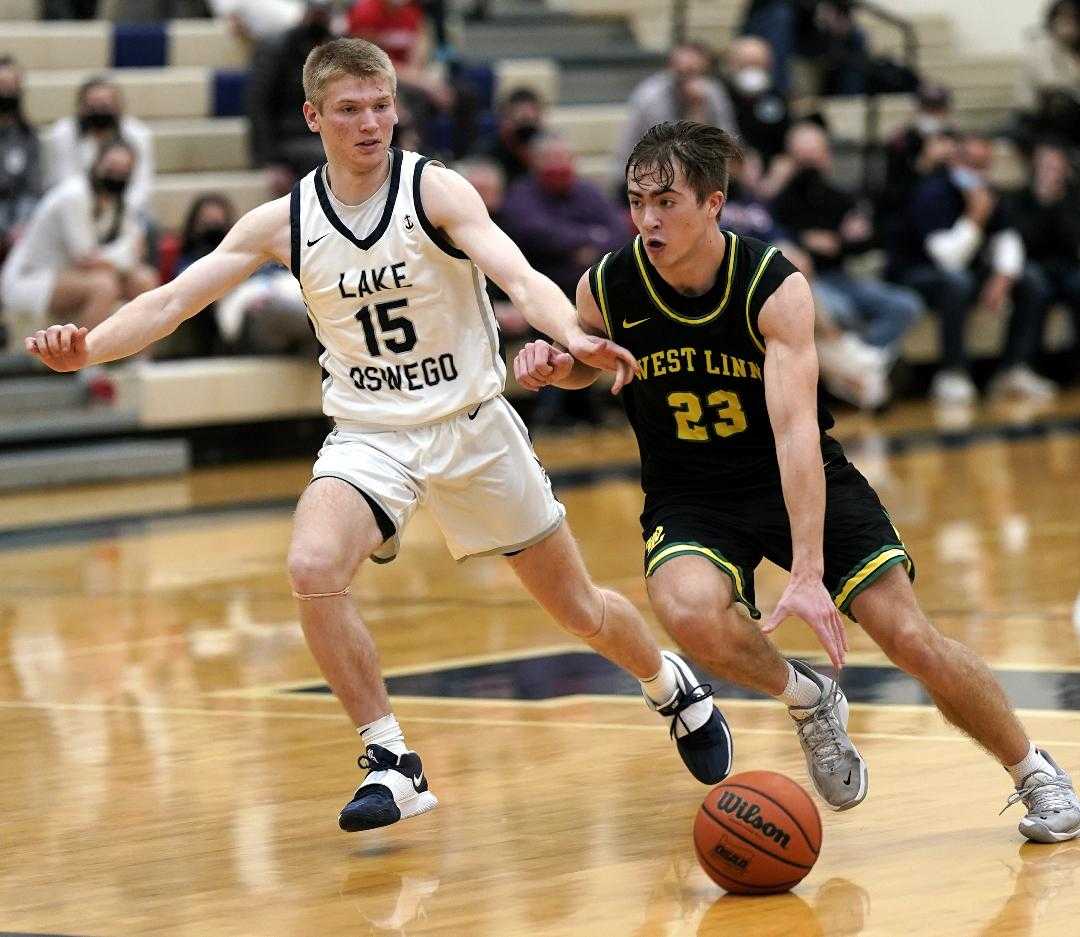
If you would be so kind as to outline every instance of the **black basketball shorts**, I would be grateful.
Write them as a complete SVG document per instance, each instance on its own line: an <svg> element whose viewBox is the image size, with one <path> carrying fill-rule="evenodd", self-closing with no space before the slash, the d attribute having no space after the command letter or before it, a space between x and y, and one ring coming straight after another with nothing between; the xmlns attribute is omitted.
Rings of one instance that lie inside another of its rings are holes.
<svg viewBox="0 0 1080 937"><path fill-rule="evenodd" d="M790 525L780 486L776 485L757 491L689 491L648 495L642 519L646 578L671 558L693 554L706 558L731 578L734 600L745 607L753 619L762 617L755 605L754 571L764 557L790 571L792 560ZM855 620L849 608L854 598L892 567L902 563L913 581L916 572L913 561L873 488L856 468L845 460L826 466L826 504L824 522L824 583L839 610Z"/></svg>

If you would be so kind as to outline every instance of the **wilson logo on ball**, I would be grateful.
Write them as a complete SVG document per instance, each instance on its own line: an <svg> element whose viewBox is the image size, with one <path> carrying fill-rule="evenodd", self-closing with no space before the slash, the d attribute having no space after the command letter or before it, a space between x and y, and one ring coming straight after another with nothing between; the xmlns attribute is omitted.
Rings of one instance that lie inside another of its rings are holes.
<svg viewBox="0 0 1080 937"><path fill-rule="evenodd" d="M790 836L783 828L762 819L760 808L755 804L748 802L741 797L729 791L724 791L717 800L716 804L717 808L727 814L732 815L745 824L758 831L764 836L771 839L783 848L787 848L790 841Z"/></svg>

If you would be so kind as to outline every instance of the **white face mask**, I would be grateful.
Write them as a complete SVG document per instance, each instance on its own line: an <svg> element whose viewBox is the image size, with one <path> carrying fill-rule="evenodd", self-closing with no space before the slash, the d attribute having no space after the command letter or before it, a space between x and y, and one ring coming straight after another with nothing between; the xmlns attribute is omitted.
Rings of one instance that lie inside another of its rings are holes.
<svg viewBox="0 0 1080 937"><path fill-rule="evenodd" d="M755 95L767 90L771 84L771 79L769 74L765 69L754 67L739 70L732 75L732 81L737 90L746 95Z"/></svg>
<svg viewBox="0 0 1080 937"><path fill-rule="evenodd" d="M974 170L967 167L954 167L951 171L952 180L956 187L965 191L971 189L981 188L985 186L985 181L979 173Z"/></svg>
<svg viewBox="0 0 1080 937"><path fill-rule="evenodd" d="M948 127L943 119L929 114L917 114L915 121L915 126L921 135L926 136L932 136L940 133Z"/></svg>

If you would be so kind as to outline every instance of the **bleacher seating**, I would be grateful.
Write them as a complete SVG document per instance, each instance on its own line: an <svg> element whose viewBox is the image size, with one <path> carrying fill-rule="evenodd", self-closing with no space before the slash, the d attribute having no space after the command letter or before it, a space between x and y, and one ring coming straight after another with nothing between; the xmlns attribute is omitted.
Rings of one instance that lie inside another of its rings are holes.
<svg viewBox="0 0 1080 937"><path fill-rule="evenodd" d="M88 76L108 71L123 87L128 109L152 128L158 172L153 210L164 227L177 227L195 195L208 190L226 191L243 212L267 198L263 174L249 168L246 121L241 112L249 49L223 21L178 19L167 23L39 22L37 0L4 0L0 5L0 54L13 54L28 70L26 111L41 126L72 112L76 87ZM605 186L610 183L611 153L624 122L626 94L638 80L660 66L671 37L670 4L656 0L495 0L491 21L466 24L455 33L460 49L468 59L492 65L497 94L524 84L537 90L551 103L550 125L578 149L582 173ZM317 370L310 363L290 360L229 358L194 362L140 364L121 370L122 406L114 409L112 426L156 429L201 423L241 422L315 416L319 410ZM965 56L958 48L948 15L915 15L922 70L954 88L958 120L964 128L999 125L1009 112L1020 62L1013 56ZM688 0L688 35L720 47L729 39L745 0ZM83 422L65 406L63 415L21 421L21 439L90 435L110 421L101 410L87 411ZM865 101L834 98L821 103L835 138L854 149L863 143ZM908 336L904 352L914 361L930 361L937 355L937 329L929 317ZM909 95L887 95L878 100L881 133L888 134L905 122L914 108ZM992 351L999 340L1000 322L979 316L976 353ZM865 23L876 50L898 52L897 33L870 19ZM0 448L16 432L0 388ZM1016 178L1017 163L1004 159L1003 179ZM1051 332L1051 347L1061 342L1064 332L1060 321ZM106 10L118 10L124 5L110 2Z"/></svg>

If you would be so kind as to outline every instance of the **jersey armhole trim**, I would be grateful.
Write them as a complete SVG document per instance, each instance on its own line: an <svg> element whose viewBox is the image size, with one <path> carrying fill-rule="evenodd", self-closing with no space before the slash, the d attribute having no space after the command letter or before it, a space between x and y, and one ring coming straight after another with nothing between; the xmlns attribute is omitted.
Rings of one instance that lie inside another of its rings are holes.
<svg viewBox="0 0 1080 937"><path fill-rule="evenodd" d="M413 177L413 201L421 227L433 243L445 253L457 259L469 259L467 254L451 244L447 239L430 221L423 206L421 191L421 177L424 169L429 163L442 164L428 157L421 157L415 165Z"/></svg>
<svg viewBox="0 0 1080 937"><path fill-rule="evenodd" d="M301 266L301 184L299 180L292 189L290 199L290 269L293 276L300 282Z"/></svg>
<svg viewBox="0 0 1080 937"><path fill-rule="evenodd" d="M606 295L606 288L604 280L604 269L612 254L607 253L590 272L590 287L593 287L593 281L595 273L595 286L592 291L603 319L609 338L614 340L615 334L609 316Z"/></svg>
<svg viewBox="0 0 1080 937"><path fill-rule="evenodd" d="M751 315L752 300L758 284L765 270L773 256L779 252L775 246L770 246L755 271L748 289L745 308L747 329L751 339L762 354L766 353L764 338L756 327Z"/></svg>

